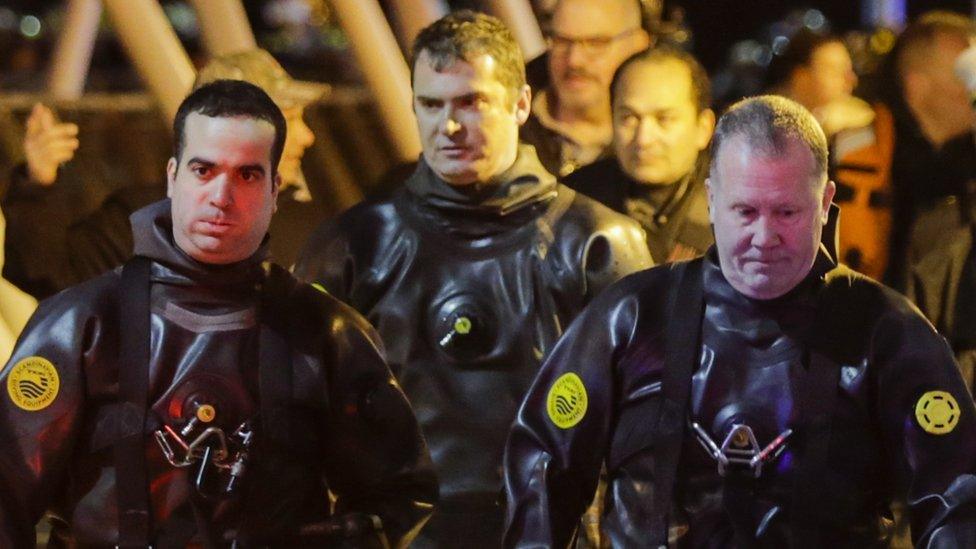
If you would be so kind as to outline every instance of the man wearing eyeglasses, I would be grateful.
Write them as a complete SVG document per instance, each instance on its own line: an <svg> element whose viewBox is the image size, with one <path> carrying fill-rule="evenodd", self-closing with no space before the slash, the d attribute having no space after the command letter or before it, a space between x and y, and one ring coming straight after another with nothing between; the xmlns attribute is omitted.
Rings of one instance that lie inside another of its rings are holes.
<svg viewBox="0 0 976 549"><path fill-rule="evenodd" d="M578 168L609 154L613 134L609 90L613 75L619 65L631 55L647 47L650 41L649 35L642 29L640 2L636 0L559 0L553 10L548 40L549 46L548 67L550 75L550 87L537 93L532 104L532 115L522 128L520 136L523 141L535 146L539 157L546 169L562 178Z"/></svg>

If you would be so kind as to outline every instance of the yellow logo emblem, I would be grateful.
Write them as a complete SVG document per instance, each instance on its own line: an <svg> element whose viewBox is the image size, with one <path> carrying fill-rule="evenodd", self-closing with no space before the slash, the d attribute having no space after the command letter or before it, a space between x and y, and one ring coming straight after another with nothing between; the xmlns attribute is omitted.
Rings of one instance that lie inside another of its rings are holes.
<svg viewBox="0 0 976 549"><path fill-rule="evenodd" d="M920 426L928 433L939 435L950 433L956 426L960 418L961 412L959 405L952 395L944 391L929 391L922 395L915 406L915 416Z"/></svg>
<svg viewBox="0 0 976 549"><path fill-rule="evenodd" d="M579 423L586 413L588 400L585 387L579 376L574 373L565 373L555 381L548 394L547 401L547 411L550 418L557 427L564 429L568 429Z"/></svg>
<svg viewBox="0 0 976 549"><path fill-rule="evenodd" d="M59 376L53 364L48 360L39 356L32 356L20 360L12 367L7 380L7 388L10 398L17 407L27 411L39 411L49 406L56 399L59 389Z"/></svg>

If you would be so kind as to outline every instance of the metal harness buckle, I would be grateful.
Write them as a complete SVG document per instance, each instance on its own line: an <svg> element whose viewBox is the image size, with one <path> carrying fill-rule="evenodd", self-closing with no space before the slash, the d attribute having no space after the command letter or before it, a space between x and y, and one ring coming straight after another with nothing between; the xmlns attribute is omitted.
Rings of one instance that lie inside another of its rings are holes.
<svg viewBox="0 0 976 549"><path fill-rule="evenodd" d="M154 432L154 436L166 460L174 467L183 468L199 463L195 479L195 486L199 493L205 497L227 497L234 494L246 469L249 451L254 434L249 421L242 422L229 437L221 428L211 426L189 439L198 424L195 417L178 432L169 425L164 424L162 428ZM226 475L226 480L216 493L207 487L209 477L208 470L212 467Z"/></svg>
<svg viewBox="0 0 976 549"><path fill-rule="evenodd" d="M719 476L725 477L731 468L751 470L754 478L759 478L762 473L762 468L765 463L775 460L785 449L787 440L792 434L792 429L786 429L764 448L760 448L752 429L748 425L741 423L734 424L720 447L716 444L704 429L698 423L689 420L690 425L695 432L698 440L701 445L717 462Z"/></svg>

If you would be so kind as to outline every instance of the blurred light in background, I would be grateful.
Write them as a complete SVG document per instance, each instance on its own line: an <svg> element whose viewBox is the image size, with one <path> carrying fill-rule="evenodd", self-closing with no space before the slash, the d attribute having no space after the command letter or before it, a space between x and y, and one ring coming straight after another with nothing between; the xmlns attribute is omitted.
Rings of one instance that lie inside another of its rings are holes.
<svg viewBox="0 0 976 549"><path fill-rule="evenodd" d="M20 22L20 30L23 35L29 38L35 38L39 36L41 32L41 22L39 18L33 15L27 15L22 18Z"/></svg>
<svg viewBox="0 0 976 549"><path fill-rule="evenodd" d="M818 31L823 30L827 22L827 19L821 11L814 9L810 9L803 15L803 23L809 30Z"/></svg>
<svg viewBox="0 0 976 549"><path fill-rule="evenodd" d="M163 5L165 14L177 33L182 36L197 38L200 32L195 10L185 2L178 2L174 3Z"/></svg>

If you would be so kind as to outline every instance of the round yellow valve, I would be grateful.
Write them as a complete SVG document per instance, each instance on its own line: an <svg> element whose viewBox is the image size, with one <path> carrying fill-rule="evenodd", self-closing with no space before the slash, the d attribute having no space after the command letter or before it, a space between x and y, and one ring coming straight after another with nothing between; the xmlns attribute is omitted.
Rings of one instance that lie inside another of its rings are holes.
<svg viewBox="0 0 976 549"><path fill-rule="evenodd" d="M454 329L458 334L465 335L471 332L472 324L471 320L467 317L462 316L456 319L454 323Z"/></svg>
<svg viewBox="0 0 976 549"><path fill-rule="evenodd" d="M198 407L196 412L196 416L198 420L204 423L208 423L212 422L215 418L216 412L215 408L211 405L207 404L203 404Z"/></svg>

